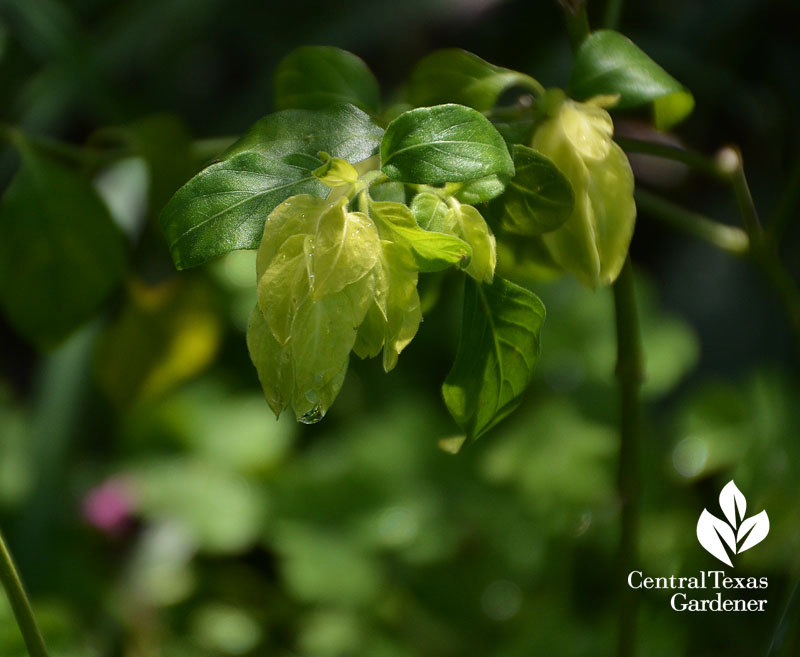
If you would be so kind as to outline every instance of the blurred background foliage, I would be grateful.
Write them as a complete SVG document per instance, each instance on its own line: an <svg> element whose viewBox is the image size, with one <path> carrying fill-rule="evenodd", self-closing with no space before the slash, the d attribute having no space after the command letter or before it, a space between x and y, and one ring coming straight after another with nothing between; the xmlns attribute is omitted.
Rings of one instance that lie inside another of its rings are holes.
<svg viewBox="0 0 800 657"><path fill-rule="evenodd" d="M155 218L171 193L229 140L271 110L272 70L279 59L299 44L331 44L355 51L374 68L387 100L397 96L414 60L441 46L463 46L494 63L525 71L547 84L564 84L571 59L556 3L519 0L435 0L266 3L242 0L1 0L0 10L0 120L35 134L78 144L125 145L134 156L112 163L81 163L126 239L127 266L98 316L54 347L37 351L0 315L0 519L16 554L54 656L195 657L250 655L337 657L600 655L613 652L619 580L614 570L619 517L615 491L617 435L613 312L610 291L588 292L569 280L529 280L549 309L537 379L522 409L484 439L453 457L436 446L455 432L438 392L455 352L459 310L458 281L428 277L423 297L439 299L391 377L355 358L340 398L321 426L305 427L271 417L245 349L244 332L253 297L254 254L237 252L199 269L176 274ZM735 573L770 577L766 614L675 614L658 592L644 597L639 642L641 656L763 654L800 569L800 418L798 368L786 322L775 300L754 269L642 217L633 243L648 369L641 563L649 575L688 575L719 565L698 547L694 534L697 515L732 477L747 496L749 512L767 508L773 527L768 541L740 557ZM754 195L765 217L796 214L800 169L799 5L789 0L653 0L625 5L622 29L696 94L697 109L675 137L709 153L728 142L740 143ZM725 222L735 214L727 192L677 167L638 157L633 160L639 180ZM0 598L0 655L20 657L24 649L5 600ZM782 248L790 267L799 269L797 222L788 221ZM16 155L0 150L0 186L6 187L16 167ZM621 133L651 136L633 117L617 124ZM797 654L796 627L781 655ZM603 8L590 1L590 18L598 19Z"/></svg>

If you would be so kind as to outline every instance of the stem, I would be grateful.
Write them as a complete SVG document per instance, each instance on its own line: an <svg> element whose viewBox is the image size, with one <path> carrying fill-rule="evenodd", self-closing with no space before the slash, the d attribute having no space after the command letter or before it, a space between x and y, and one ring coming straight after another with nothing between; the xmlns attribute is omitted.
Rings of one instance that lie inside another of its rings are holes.
<svg viewBox="0 0 800 657"><path fill-rule="evenodd" d="M754 248L763 246L763 230L749 187L744 171L741 153L731 148L724 148L717 157L718 165L723 172L729 174L729 182L731 186L745 226Z"/></svg>
<svg viewBox="0 0 800 657"><path fill-rule="evenodd" d="M638 536L641 487L640 462L642 436L641 425L640 387L644 377L644 360L641 343L632 265L628 257L618 278L613 285L618 355L616 373L619 382L620 398L620 448L617 486L621 510L621 532L618 556L618 572L622 579L638 560ZM621 590L619 613L619 631L617 649L617 657L631 657L635 655L638 600L638 592L624 585Z"/></svg>
<svg viewBox="0 0 800 657"><path fill-rule="evenodd" d="M124 156L128 153L122 149L112 150L100 150L90 147L77 146L44 136L26 132L14 126L6 125L0 125L0 139L15 147L18 152L23 153L31 146L58 159L75 165L98 166L111 162Z"/></svg>
<svg viewBox="0 0 800 657"><path fill-rule="evenodd" d="M30 657L48 657L47 648L34 616L33 611L24 589L23 585L3 536L0 531L0 580L7 594Z"/></svg>
<svg viewBox="0 0 800 657"><path fill-rule="evenodd" d="M728 178L715 161L701 153L675 146L625 137L615 137L615 141L627 152L651 155L682 163L695 170L703 173L721 182L727 182Z"/></svg>
<svg viewBox="0 0 800 657"><path fill-rule="evenodd" d="M749 252L749 239L747 233L740 228L724 224L711 219L704 215L687 210L661 197L642 189L635 189L635 198L638 207L653 217L672 227L711 244L723 251L735 256L746 256Z"/></svg>
<svg viewBox="0 0 800 657"><path fill-rule="evenodd" d="M750 242L753 261L761 268L767 279L777 294L788 316L795 336L798 353L800 356L800 290L780 259L774 245L768 240L759 218L747 181L740 152L732 148L727 148L722 150L717 158L719 168L727 174Z"/></svg>
<svg viewBox="0 0 800 657"><path fill-rule="evenodd" d="M564 8L564 12L566 27L572 50L575 52L590 33L590 28L584 0L578 0L574 2L569 2L561 0L562 7Z"/></svg>
<svg viewBox="0 0 800 657"><path fill-rule="evenodd" d="M715 158L709 158L699 153L681 148L634 139L620 137L615 139L624 150L652 155L684 163L691 168L704 173L729 186L735 198L746 232L751 259L762 271L777 295L788 317L800 354L800 289L780 259L774 234L767 234L762 227L747 181L740 152L732 147L723 148ZM637 200L655 216L697 237L704 239L726 251L741 255L742 238L730 229L697 214L686 211L646 192L637 191ZM792 179L791 185L800 184ZM790 193L789 204L794 194Z"/></svg>
<svg viewBox="0 0 800 657"><path fill-rule="evenodd" d="M607 29L616 30L619 24L621 15L623 2L620 0L608 0L605 10L604 21L604 27Z"/></svg>

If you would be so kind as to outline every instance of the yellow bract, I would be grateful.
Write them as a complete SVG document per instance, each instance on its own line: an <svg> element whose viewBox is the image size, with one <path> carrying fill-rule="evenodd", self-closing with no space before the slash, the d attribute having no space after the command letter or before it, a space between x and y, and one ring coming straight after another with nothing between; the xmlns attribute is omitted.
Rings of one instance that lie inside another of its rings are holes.
<svg viewBox="0 0 800 657"><path fill-rule="evenodd" d="M532 147L551 159L572 184L575 198L574 208L568 220L559 228L541 236L555 261L589 287L610 284L616 279L624 263L634 228L636 211L633 195L634 180L630 165L623 151L613 140L613 122L604 107L613 99L605 96L582 104L553 93L546 105L548 116L534 133Z"/></svg>

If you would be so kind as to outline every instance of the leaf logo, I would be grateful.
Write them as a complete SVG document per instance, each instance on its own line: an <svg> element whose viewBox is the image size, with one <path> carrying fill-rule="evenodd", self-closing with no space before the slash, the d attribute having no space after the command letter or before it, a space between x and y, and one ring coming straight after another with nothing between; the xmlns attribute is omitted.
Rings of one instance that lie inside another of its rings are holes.
<svg viewBox="0 0 800 657"><path fill-rule="evenodd" d="M701 545L712 555L729 566L733 567L729 553L738 554L758 544L768 535L770 527L769 519L765 510L745 520L746 499L732 479L720 492L719 503L726 520L718 518L704 509L697 523L697 537Z"/></svg>

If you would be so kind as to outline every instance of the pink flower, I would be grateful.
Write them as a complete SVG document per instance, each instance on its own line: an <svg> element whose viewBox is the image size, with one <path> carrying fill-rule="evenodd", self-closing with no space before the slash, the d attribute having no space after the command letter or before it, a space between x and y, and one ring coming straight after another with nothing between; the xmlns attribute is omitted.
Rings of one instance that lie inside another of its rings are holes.
<svg viewBox="0 0 800 657"><path fill-rule="evenodd" d="M136 499L129 482L120 477L113 477L88 491L82 502L82 515L88 523L106 534L118 536L126 529L136 508Z"/></svg>

